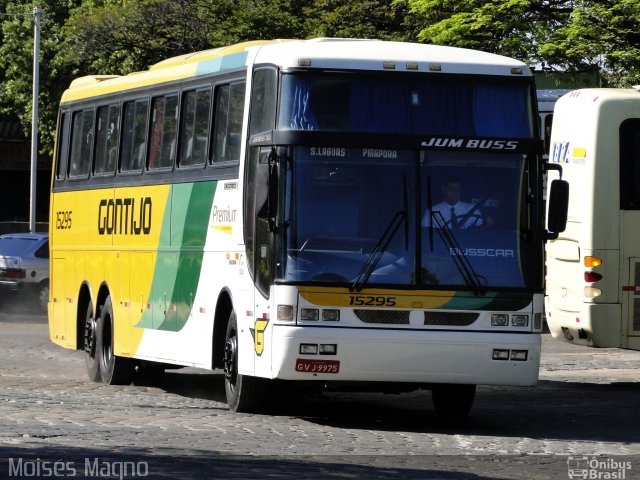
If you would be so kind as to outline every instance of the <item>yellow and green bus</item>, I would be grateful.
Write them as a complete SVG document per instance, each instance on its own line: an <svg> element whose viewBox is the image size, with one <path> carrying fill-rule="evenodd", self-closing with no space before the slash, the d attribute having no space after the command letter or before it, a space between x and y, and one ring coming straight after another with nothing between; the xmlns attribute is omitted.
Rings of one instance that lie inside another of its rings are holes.
<svg viewBox="0 0 640 480"><path fill-rule="evenodd" d="M464 416L472 406L476 384L531 385L537 382L542 324L544 244L541 155L534 83L529 68L519 61L487 53L436 46L369 40L316 40L251 42L169 59L144 72L123 76L91 76L74 80L61 100L52 188L50 222L51 253L50 334L55 344L84 351L90 379L111 384L129 383L138 368L173 365L225 370L227 402L234 411L256 411L262 407L264 387L273 379L349 388L378 386L381 390L431 388L438 413Z"/></svg>

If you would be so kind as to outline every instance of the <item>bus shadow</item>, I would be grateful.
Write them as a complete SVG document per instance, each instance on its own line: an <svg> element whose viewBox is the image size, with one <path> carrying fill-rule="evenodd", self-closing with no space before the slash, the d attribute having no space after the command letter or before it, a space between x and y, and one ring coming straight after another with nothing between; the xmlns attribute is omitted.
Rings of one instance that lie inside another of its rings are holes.
<svg viewBox="0 0 640 480"><path fill-rule="evenodd" d="M628 442L640 439L637 427L640 423L640 382L614 383L610 384L574 383L547 381L539 381L538 387L479 387L471 414L467 419L456 421L446 420L438 417L432 405L430 392L422 391L400 394L337 392L322 392L301 388L273 388L265 391L263 415L297 417L313 424L336 428L397 432L474 435L484 435L551 440L584 440L608 442ZM223 373L183 373L179 371L168 371L152 384L170 394L222 403L226 409L226 403ZM134 385L145 385L144 380L138 380Z"/></svg>
<svg viewBox="0 0 640 480"><path fill-rule="evenodd" d="M133 381L133 385L138 386L147 386L159 388L168 393L184 397L226 403L224 380L224 373L189 373L178 370L168 370L162 374L156 375L136 375Z"/></svg>

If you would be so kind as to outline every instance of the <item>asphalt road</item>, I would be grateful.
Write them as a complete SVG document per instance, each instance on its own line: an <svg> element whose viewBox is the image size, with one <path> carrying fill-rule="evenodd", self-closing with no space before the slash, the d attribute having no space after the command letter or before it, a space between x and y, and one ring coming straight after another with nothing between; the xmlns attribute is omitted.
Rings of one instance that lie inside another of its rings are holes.
<svg viewBox="0 0 640 480"><path fill-rule="evenodd" d="M234 414L225 407L223 373L189 369L167 372L159 379L138 378L131 386L104 386L87 381L82 354L50 344L45 316L31 310L28 303L10 303L0 299L0 478L404 478L483 479L542 478L569 478L569 469L579 466L577 478L614 478L611 474L640 479L640 353L614 349L592 350L563 344L544 335L540 382L536 388L479 387L471 418L459 424L447 424L435 415L428 392L387 395L372 393L334 393L311 396L302 391L278 396L263 415Z"/></svg>

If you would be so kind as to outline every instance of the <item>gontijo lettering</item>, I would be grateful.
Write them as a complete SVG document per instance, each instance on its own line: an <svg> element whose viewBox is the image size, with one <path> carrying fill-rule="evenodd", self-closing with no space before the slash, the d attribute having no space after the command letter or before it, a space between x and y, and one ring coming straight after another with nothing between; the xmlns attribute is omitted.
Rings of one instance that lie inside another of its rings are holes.
<svg viewBox="0 0 640 480"><path fill-rule="evenodd" d="M99 201L98 214L98 233L101 235L105 234L128 235L138 235L142 234L147 235L151 232L151 223L152 201L150 197L143 197L138 200L134 198L103 199Z"/></svg>

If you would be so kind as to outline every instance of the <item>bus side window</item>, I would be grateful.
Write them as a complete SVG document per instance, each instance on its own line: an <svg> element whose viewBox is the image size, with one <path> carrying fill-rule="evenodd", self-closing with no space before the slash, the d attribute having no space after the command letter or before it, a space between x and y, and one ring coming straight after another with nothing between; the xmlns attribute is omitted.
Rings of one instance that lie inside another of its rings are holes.
<svg viewBox="0 0 640 480"><path fill-rule="evenodd" d="M233 161L239 161L240 153L242 125L242 120L244 109L245 81L219 86L216 92L216 104L214 128L214 139L213 164L217 163Z"/></svg>
<svg viewBox="0 0 640 480"><path fill-rule="evenodd" d="M146 136L148 121L148 108L149 102L147 98L142 100L130 101L124 103L124 115L121 154L121 171L140 171L143 167L146 154Z"/></svg>
<svg viewBox="0 0 640 480"><path fill-rule="evenodd" d="M178 95L166 95L168 96L157 97L153 99L152 114L151 139L149 158L149 170L171 168L174 163L176 152L177 122L178 110Z"/></svg>
<svg viewBox="0 0 640 480"><path fill-rule="evenodd" d="M276 71L273 69L261 69L255 72L252 88L251 103L250 135L254 135L263 132L274 129L276 107L277 87L277 82Z"/></svg>
<svg viewBox="0 0 640 480"><path fill-rule="evenodd" d="M179 157L178 162L178 166L204 165L207 157L208 149L208 143L209 121L211 117L211 89L187 91L183 94Z"/></svg>
<svg viewBox="0 0 640 480"><path fill-rule="evenodd" d="M56 145L56 157L55 176L56 180L64 180L65 176L65 169L67 161L68 152L67 151L69 143L68 132L69 128L68 121L69 116L68 112L62 112L59 117L58 134Z"/></svg>
<svg viewBox="0 0 640 480"><path fill-rule="evenodd" d="M623 210L640 210L640 117L623 121L619 129L620 143L620 208Z"/></svg>
<svg viewBox="0 0 640 480"><path fill-rule="evenodd" d="M94 125L94 109L88 109L81 111L75 112L73 116L72 133L72 138L69 171L69 177L73 178L88 177L91 164L91 155L93 147Z"/></svg>
<svg viewBox="0 0 640 480"><path fill-rule="evenodd" d="M120 109L118 105L98 107L96 141L94 159L95 164L94 169L94 174L114 174L117 163L118 153L118 147L120 124Z"/></svg>

